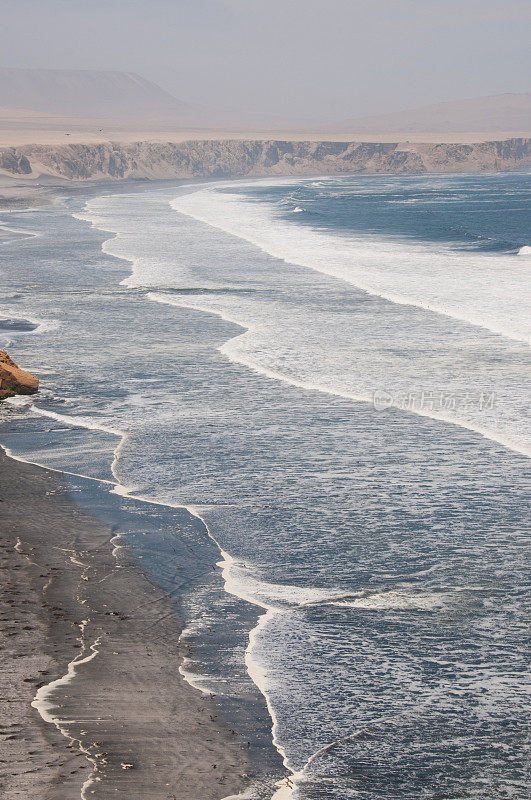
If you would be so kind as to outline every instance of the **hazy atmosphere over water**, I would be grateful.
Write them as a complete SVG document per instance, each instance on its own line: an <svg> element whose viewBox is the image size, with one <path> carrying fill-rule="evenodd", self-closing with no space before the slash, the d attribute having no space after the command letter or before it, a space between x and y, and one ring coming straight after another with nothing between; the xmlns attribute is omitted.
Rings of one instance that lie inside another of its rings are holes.
<svg viewBox="0 0 531 800"><path fill-rule="evenodd" d="M529 91L531 5L525 0L454 0L414 2L406 0L266 0L91 0L3 0L0 33L0 67L125 70L137 72L183 100L245 114L266 114L278 119L292 118L325 121L385 112L473 96Z"/></svg>

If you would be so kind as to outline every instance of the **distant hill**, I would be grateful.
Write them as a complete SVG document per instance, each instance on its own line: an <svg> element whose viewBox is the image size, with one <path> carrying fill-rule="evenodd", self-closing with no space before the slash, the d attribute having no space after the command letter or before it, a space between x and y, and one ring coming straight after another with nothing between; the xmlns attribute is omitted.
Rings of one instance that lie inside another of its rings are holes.
<svg viewBox="0 0 531 800"><path fill-rule="evenodd" d="M0 68L0 106L38 111L58 115L101 118L173 120L185 123L207 122L211 111L183 103L155 84L133 73L113 71L78 70L53 70Z"/></svg>
<svg viewBox="0 0 531 800"><path fill-rule="evenodd" d="M339 129L344 131L367 132L450 132L513 132L526 133L531 132L531 93L513 94L505 94L434 104L417 109L373 116L350 119L334 125L334 129Z"/></svg>
<svg viewBox="0 0 531 800"><path fill-rule="evenodd" d="M531 93L519 94L507 94L441 103L412 110L351 119L324 126L308 125L276 119L267 115L229 113L183 102L155 84L134 73L114 71L0 68L0 107L38 112L42 114L68 117L173 123L178 126L199 127L216 127L220 125L256 125L270 129L285 125L284 130L309 128L316 132L345 133L446 133L531 133Z"/></svg>

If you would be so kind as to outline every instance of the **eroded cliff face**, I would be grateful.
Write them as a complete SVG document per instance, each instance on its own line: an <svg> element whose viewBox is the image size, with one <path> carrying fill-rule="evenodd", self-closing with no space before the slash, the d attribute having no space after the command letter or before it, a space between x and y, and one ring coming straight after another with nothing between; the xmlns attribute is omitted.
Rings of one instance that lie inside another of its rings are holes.
<svg viewBox="0 0 531 800"><path fill-rule="evenodd" d="M368 173L419 174L429 172L473 172L517 169L531 164L531 139L520 138L471 144L431 144L286 141L224 140L202 140L173 143L138 142L129 144L114 143L90 145L76 144L56 146L32 145L0 149L0 170L13 175L49 175L76 180L140 178L149 179L225 178L251 176Z"/></svg>
<svg viewBox="0 0 531 800"><path fill-rule="evenodd" d="M18 153L16 148L6 148L1 150L0 151L0 170L16 175L27 175L32 173L32 169L29 161L27 157Z"/></svg>

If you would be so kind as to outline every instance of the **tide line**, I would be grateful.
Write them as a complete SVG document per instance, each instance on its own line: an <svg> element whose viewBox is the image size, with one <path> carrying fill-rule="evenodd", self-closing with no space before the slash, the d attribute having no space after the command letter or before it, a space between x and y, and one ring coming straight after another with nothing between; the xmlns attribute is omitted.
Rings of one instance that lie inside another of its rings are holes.
<svg viewBox="0 0 531 800"><path fill-rule="evenodd" d="M220 552L221 559L217 564L221 569L225 591L251 604L264 609L265 613L260 616L256 626L250 631L245 657L246 668L250 678L265 698L267 707L272 721L272 738L273 744L281 756L287 769L287 755L277 740L276 733L278 723L264 684L265 675L252 656L253 646L260 631L273 615L281 611L237 590L231 572L235 562L231 555L223 549L210 530L205 520L196 508L181 504L164 503L133 494L133 488L129 488L118 482L117 466L119 455L127 439L125 432L92 423L84 418L58 414L54 412L47 412L30 403L29 410L37 414L50 417L73 427L85 427L90 430L100 431L118 436L120 440L114 452L112 470L117 482L110 481L76 473L53 469L51 471L93 481L112 487L109 491L120 496L141 502L168 508L183 509L202 524L208 536ZM74 676L76 664L84 663L97 655L95 650L92 655L82 660L75 659L68 666L66 675L51 684L50 694L61 682L68 682ZM28 463L47 469L51 468L15 455L10 448L0 445L9 457L24 463ZM187 672L181 664L180 673L193 689L204 692L195 682L192 674ZM41 703L41 707L48 717L44 721L56 723L51 711L52 705L44 707ZM120 546L117 541L120 536L116 536L111 540L114 546L113 553L116 556ZM291 795L275 793L273 800L287 800ZM93 783L93 775L83 786L81 798L85 800L84 790Z"/></svg>
<svg viewBox="0 0 531 800"><path fill-rule="evenodd" d="M86 656L82 654L86 651L85 636L85 629L91 620L83 620L80 624L80 632L79 641L82 649L81 653L68 663L66 673L62 676L39 688L31 705L37 710L44 722L53 724L65 738L72 742L76 742L78 748L92 765L92 772L88 779L82 785L80 794L81 800L86 800L86 791L94 782L97 769L97 761L91 756L89 751L81 745L81 740L71 736L66 728L70 724L75 724L77 720L63 720L53 712L54 704L50 699L57 688L70 684L77 674L77 668L93 660L99 653L98 647L100 643L99 636L89 647L89 652Z"/></svg>

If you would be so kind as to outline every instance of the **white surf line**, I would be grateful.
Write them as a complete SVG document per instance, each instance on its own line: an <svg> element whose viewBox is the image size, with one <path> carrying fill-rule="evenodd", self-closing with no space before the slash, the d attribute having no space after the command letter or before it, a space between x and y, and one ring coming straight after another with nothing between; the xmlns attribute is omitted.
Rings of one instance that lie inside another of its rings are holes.
<svg viewBox="0 0 531 800"><path fill-rule="evenodd" d="M263 687L263 674L252 659L252 647L258 633L272 615L281 612L250 597L239 593L228 587L233 585L230 580L230 568L236 562L221 546L212 534L206 522L197 509L183 504L162 503L162 502L132 494L133 490L120 483L47 467L15 455L5 445L0 445L8 456L20 462L32 464L54 472L97 482L112 487L111 492L123 497L150 504L178 510L185 510L203 525L208 536L220 552L223 559L216 564L221 568L226 592L265 610L264 614L259 617L257 625L249 632L249 643L244 657L248 674L264 697L272 722L272 736L273 744L281 756L287 769L291 772L285 763L287 756L276 738L277 720L269 699ZM123 445L126 434L116 429L91 424L89 429L104 431L121 437L118 445L114 452L114 465L119 450ZM73 427L83 427L79 422L79 418L47 411L43 416L49 416ZM212 694L195 683L193 675L180 667L179 672L192 688L206 694ZM36 413L42 412L31 403L28 409ZM118 534L110 540L113 545L120 538ZM116 544L112 554L116 555L121 546ZM284 800L276 792L272 800ZM71 665L84 663L85 661L74 660ZM91 777L86 785L88 787L96 779ZM87 800L82 792L82 800ZM95 652L90 658L95 657Z"/></svg>
<svg viewBox="0 0 531 800"><path fill-rule="evenodd" d="M122 437L126 434L119 429L97 423L92 418L84 416L75 416L49 411L33 404L33 400L25 396L6 398L6 402L16 408L23 408L27 405L32 412L42 416L47 417L66 424L70 427L78 427L86 429L99 431L116 436Z"/></svg>
<svg viewBox="0 0 531 800"><path fill-rule="evenodd" d="M223 549L212 533L206 521L195 507L182 504L163 503L133 494L131 489L119 484L114 484L112 492L124 497L168 508L184 509L193 517L202 523L208 536L220 552L223 559L216 564L221 568L225 591L246 602L263 609L265 613L260 616L256 626L249 632L248 645L245 652L245 665L250 678L264 697L269 714L272 721L272 740L273 744L281 756L285 767L294 774L287 764L287 756L276 735L278 724L276 716L264 686L264 673L253 660L252 655L253 645L260 631L274 614L281 613L282 609L277 609L261 602L249 595L236 591L234 581L231 580L231 567L236 563L232 556ZM203 694L212 694L211 690L202 687L199 682L203 676L197 676L185 669L186 656L179 668L179 672L189 685ZM280 795L276 791L271 800L284 800L289 795ZM186 629L181 632L180 641ZM203 678L208 681L208 676Z"/></svg>
<svg viewBox="0 0 531 800"><path fill-rule="evenodd" d="M283 761L283 765L294 777L296 773L289 767L288 757L278 738L278 720L265 686L266 677L264 672L253 658L253 649L261 631L276 614L282 613L282 609L266 604L238 589L235 582L231 576L231 569L236 562L219 544L209 531L210 536L220 549L223 559L218 564L222 570L222 576L225 582L225 591L230 594L248 603L263 609L265 613L259 616L256 626L249 632L248 645L245 652L245 663L248 675L264 697L269 714L272 721L271 735L273 744ZM281 800L292 796L278 793L284 791L283 787L276 792L270 800ZM292 779L288 778L281 781L277 785L284 785ZM208 527L203 519L204 524L208 532Z"/></svg>
<svg viewBox="0 0 531 800"><path fill-rule="evenodd" d="M190 302L189 295L181 295L178 300L176 295L166 296L157 292L149 292L146 296L149 300L173 306L183 307L217 316L225 321L235 324L244 329L243 333L236 336L217 348L228 360L246 367L261 375L303 390L327 394L355 402L374 404L374 396L348 392L323 384L304 381L269 368L260 364L247 356L241 356L236 345L237 340L253 333L255 328L246 325L223 311L212 309L199 303ZM531 446L528 447L499 432L472 422L457 419L437 412L420 409L403 409L396 403L392 403L386 408L393 408L405 414L423 417L450 424L474 432L489 440L497 443L521 455L531 458Z"/></svg>
<svg viewBox="0 0 531 800"><path fill-rule="evenodd" d="M480 328L509 339L531 345L531 339L523 334L517 334L494 321L473 315L463 315L440 304L399 294L386 288L372 285L370 275L366 274L366 270L350 276L343 271L322 264L318 265L309 264L304 260L292 255L288 256L273 247L269 248L247 231L241 231L229 224L211 220L207 215L184 209L179 206L179 195L169 203L176 212L247 242L262 252L287 264L300 267L333 277L343 282L354 286L365 293L382 298L398 305L412 306ZM198 187L193 193L215 190L216 186ZM275 219L275 207L271 204L263 204L272 211L273 223ZM332 241L332 234L318 234L322 240L326 237ZM241 197L232 194L231 198L241 203ZM289 224L279 220L285 227ZM387 244L393 244L388 239ZM313 235L318 233L312 230ZM412 248L414 252L420 252Z"/></svg>
<svg viewBox="0 0 531 800"><path fill-rule="evenodd" d="M128 235L104 225L109 223L102 223L97 212L93 212L90 205L93 200L101 199L109 195L101 195L85 202L84 207L81 211L71 213L72 217L78 220L89 224L92 229L111 234L109 238L102 242L101 247L102 251L113 258L123 261L131 265L132 269L131 274L119 283L131 289L145 288L132 283L136 261L134 257L128 257L122 254L117 255L109 250L111 243ZM177 196L193 193L206 188L229 188L235 185L241 186L262 185L271 185L271 180L262 178L254 180L244 179L240 181L204 181L196 183L184 184L173 187L163 187L159 189L151 189L150 192L168 193L179 192ZM292 179L288 178L284 179L278 178L278 184L291 183ZM130 197L133 193L112 194L113 197ZM95 221L91 216L97 217ZM171 206L171 201L167 203Z"/></svg>
<svg viewBox="0 0 531 800"><path fill-rule="evenodd" d="M193 672L186 667L195 662L187 656L183 656L181 664L178 669L181 676L189 685L207 697L220 692L214 692L212 688L212 678L209 676ZM178 638L178 644L183 644L183 647L186 647L185 638L193 635L191 627L187 626L182 631ZM210 681L210 686L207 688L201 684ZM225 798L222 800L229 800L229 798Z"/></svg>
<svg viewBox="0 0 531 800"><path fill-rule="evenodd" d="M220 567L226 592L246 602L263 609L265 613L260 616L256 626L249 632L249 644L246 650L245 661L248 674L266 700L267 707L273 722L273 743L284 760L287 756L275 737L276 725L276 718L266 693L263 688L263 674L253 662L251 653L254 641L259 631L274 614L281 613L282 609L277 609L235 589L235 583L231 578L231 568L236 562L232 556L224 550L212 533L206 521L197 508L183 504L162 503L131 494L132 490L120 485L116 485L113 492L129 498L179 510L185 509L191 516L200 521L211 540L220 552L223 559L215 564ZM194 685L194 676L187 672L180 669L181 674L189 684L204 694L212 694L212 692L198 685ZM180 638L186 633L184 628Z"/></svg>
<svg viewBox="0 0 531 800"><path fill-rule="evenodd" d="M70 735L66 727L71 724L75 724L77 720L63 720L53 712L55 706L50 698L58 687L69 685L77 674L77 668L93 660L99 653L98 648L100 641L100 636L89 646L90 654L83 656L87 649L84 636L86 627L91 620L83 620L80 625L80 636L78 640L82 648L81 653L69 662L66 673L61 677L39 688L31 705L37 710L44 722L53 724L66 739L76 744L78 748L92 765L93 769L88 779L83 783L80 793L81 800L87 800L86 791L95 781L98 768L97 760L93 758L88 750L82 746L81 740Z"/></svg>
<svg viewBox="0 0 531 800"><path fill-rule="evenodd" d="M16 461L34 466L62 475L66 475L79 478L86 480L95 482L114 487L116 484L112 481L83 474L51 467L36 461L29 460L18 455L10 448L5 445L0 444L1 447L9 458Z"/></svg>
<svg viewBox="0 0 531 800"><path fill-rule="evenodd" d="M99 195L85 201L83 209L76 212L71 212L71 217L79 221L87 223L92 229L113 235L101 243L101 248L103 252L108 253L105 247L110 242L128 235L111 228L104 227L100 219L98 212L93 212L91 208L91 203L97 200L113 198L137 196L137 193L126 192L109 195ZM180 185L173 187L164 187L157 189L150 189L149 192L171 193L175 191L181 192L184 194L192 192L193 193L205 187L221 187L225 185L231 186L233 182L216 182L214 183L204 182L193 183ZM134 264L134 260L122 255L117 256L112 253L108 254L114 258ZM97 217L96 222L90 215Z"/></svg>
<svg viewBox="0 0 531 800"><path fill-rule="evenodd" d="M271 732L273 745L282 758L284 766L291 774L292 778L282 779L277 785L283 787L274 793L271 800L287 800L293 795L283 793L286 781L290 782L295 775L288 765L288 757L277 736L278 722L275 712L265 688L265 674L253 657L254 644L261 631L274 615L282 613L282 609L268 605L236 588L236 584L231 575L232 568L236 562L234 558L223 549L210 530L207 523L196 508L188 506L176 506L185 509L202 523L209 537L220 551L223 559L216 564L221 568L225 591L243 601L260 608L266 612L259 616L256 626L249 632L248 643L245 653L245 664L248 675L265 699L267 709L272 722ZM194 674L179 668L179 672L189 684L204 694L213 694L210 690L203 687L196 682L204 676L196 676L194 681ZM237 795L233 795L223 800L246 800L252 791L252 787Z"/></svg>
<svg viewBox="0 0 531 800"><path fill-rule="evenodd" d="M97 648L100 642L101 637L97 638L89 648L92 652L86 656L82 656L86 649L84 631L91 620L82 620L79 626L80 633L78 640L81 646L81 652L67 666L67 671L63 676L44 685L39 688L31 704L38 712L43 720L48 723L54 724L61 734L72 744L76 744L78 749L92 765L93 769L87 780L83 783L80 793L81 800L86 800L85 790L96 780L97 762L86 748L82 747L81 740L71 736L64 728L65 725L74 723L75 721L60 720L53 712L54 705L49 698L58 687L69 684L76 675L76 666L89 662L99 654ZM36 564L24 550L22 539L17 537L14 549L25 557L31 564ZM54 578L53 573L41 590L45 595ZM72 556L70 556L71 561L81 566L87 567ZM3 447L8 457L14 458L8 452L7 448Z"/></svg>
<svg viewBox="0 0 531 800"><path fill-rule="evenodd" d="M80 428L108 434L119 438L119 442L113 452L113 459L111 465L111 472L116 481L90 476L83 474L61 469L57 469L16 456L9 448L2 446L8 456L24 463L29 463L59 473L114 486L119 485L119 478L116 473L118 461L121 453L129 438L129 434L125 431L95 422L89 417L68 415L50 411L35 405L32 400L17 398L8 398L4 401L17 408L26 408L32 413L63 423L70 428Z"/></svg>
<svg viewBox="0 0 531 800"><path fill-rule="evenodd" d="M92 212L97 219L95 220L91 218L91 208L90 206L91 200L87 200L82 211L70 214L72 217L78 220L89 224L92 229L106 233L113 234L110 237L102 242L101 247L102 252L108 255L112 258L125 262L131 265L131 273L119 283L131 289L140 287L131 285L135 270L136 259L133 257L130 258L124 255L117 255L110 251L111 243L127 236L128 235L111 228L106 228L101 222L98 216L97 212ZM209 184L203 183L191 184L189 188L196 191ZM130 196L130 193L119 195L114 195L115 197L126 196ZM165 191L172 191L170 187ZM92 199L101 199L101 196ZM173 187L178 190L181 187Z"/></svg>

